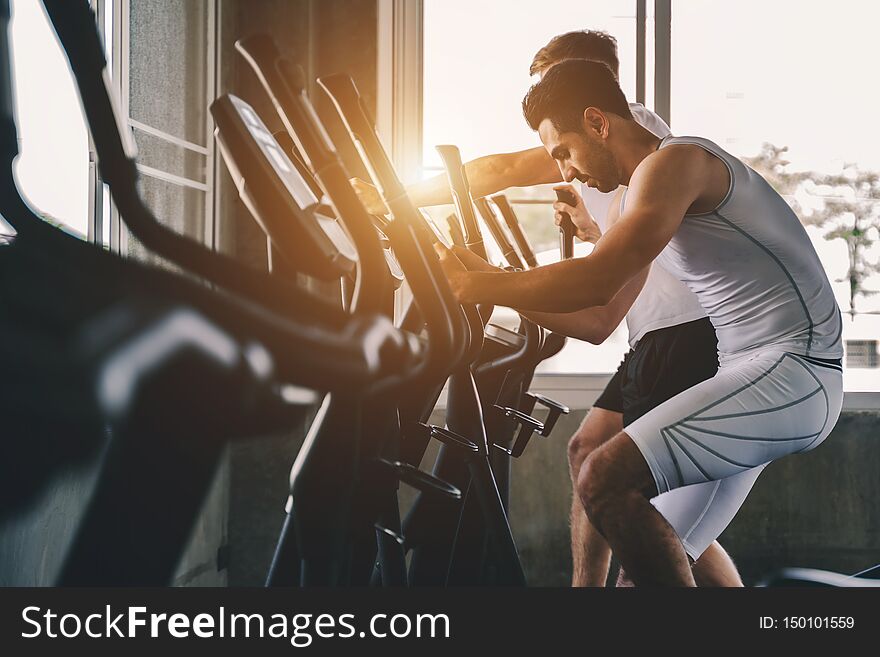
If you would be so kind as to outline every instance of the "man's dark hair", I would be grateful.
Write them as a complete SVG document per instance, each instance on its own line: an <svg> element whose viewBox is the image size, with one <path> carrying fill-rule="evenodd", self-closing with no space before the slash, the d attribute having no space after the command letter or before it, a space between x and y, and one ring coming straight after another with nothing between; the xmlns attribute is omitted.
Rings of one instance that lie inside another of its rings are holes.
<svg viewBox="0 0 880 657"><path fill-rule="evenodd" d="M611 70L605 64L581 59L563 61L549 69L541 81L531 87L522 102L524 117L532 130L537 130L543 120L549 118L559 132L583 132L583 113L586 108L594 107L607 113L612 113L628 120L633 119L627 100Z"/></svg>
<svg viewBox="0 0 880 657"><path fill-rule="evenodd" d="M581 30L559 35L551 39L549 43L536 53L530 67L530 75L534 75L546 68L568 59L586 59L598 61L606 64L612 71L616 77L619 72L619 64L616 39L605 31Z"/></svg>

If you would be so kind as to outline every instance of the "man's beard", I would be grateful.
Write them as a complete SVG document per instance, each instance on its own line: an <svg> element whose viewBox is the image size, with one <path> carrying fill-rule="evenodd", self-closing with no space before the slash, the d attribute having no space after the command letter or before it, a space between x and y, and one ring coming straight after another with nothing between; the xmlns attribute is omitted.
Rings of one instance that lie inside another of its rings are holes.
<svg viewBox="0 0 880 657"><path fill-rule="evenodd" d="M597 190L603 193L607 193L615 190L618 185L609 183L607 180L602 180L580 173L578 173L573 177L581 183ZM594 184L589 184L592 180Z"/></svg>
<svg viewBox="0 0 880 657"><path fill-rule="evenodd" d="M574 177L580 182L590 186L604 193L616 190L619 184L616 180L619 177L616 163L610 151L605 148L600 142L591 140L590 148L594 149L595 154L593 163L594 169L600 171L601 178L589 175L583 172L578 169ZM595 185L588 185L591 179Z"/></svg>

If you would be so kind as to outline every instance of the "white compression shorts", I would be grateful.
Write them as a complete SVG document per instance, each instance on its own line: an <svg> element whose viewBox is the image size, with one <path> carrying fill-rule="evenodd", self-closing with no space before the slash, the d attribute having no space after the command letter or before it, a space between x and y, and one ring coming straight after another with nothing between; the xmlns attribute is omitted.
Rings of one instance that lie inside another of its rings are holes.
<svg viewBox="0 0 880 657"><path fill-rule="evenodd" d="M789 454L808 451L821 443L831 431L839 415L843 398L841 368L826 361L784 352L768 350L722 366L715 376L669 399L624 428L644 456L660 494L651 501L678 534L687 553L695 560L725 529L744 501L761 471L769 462Z"/></svg>

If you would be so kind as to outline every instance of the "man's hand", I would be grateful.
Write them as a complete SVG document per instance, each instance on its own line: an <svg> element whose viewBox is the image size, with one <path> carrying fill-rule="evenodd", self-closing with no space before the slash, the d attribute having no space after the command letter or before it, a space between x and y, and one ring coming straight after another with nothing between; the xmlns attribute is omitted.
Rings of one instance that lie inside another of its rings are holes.
<svg viewBox="0 0 880 657"><path fill-rule="evenodd" d="M445 273L451 289L456 298L460 301L464 300L465 293L465 289L469 275L468 270L454 252L439 242L435 244L435 249L438 255L441 267Z"/></svg>
<svg viewBox="0 0 880 657"><path fill-rule="evenodd" d="M582 241L594 244L598 241L602 234L601 230L585 205L579 192L571 184L554 185L553 190L565 190L572 194L576 201L574 206L558 201L553 203L555 224L559 226L561 222L563 212L568 213L576 229L576 237Z"/></svg>
<svg viewBox="0 0 880 657"><path fill-rule="evenodd" d="M498 272L504 270L493 265L471 251L463 247L457 246L452 246L452 252L465 267L470 271Z"/></svg>
<svg viewBox="0 0 880 657"><path fill-rule="evenodd" d="M356 177L350 179L351 184L358 196L360 200L370 214L379 215L384 215L389 213L388 209L375 186Z"/></svg>

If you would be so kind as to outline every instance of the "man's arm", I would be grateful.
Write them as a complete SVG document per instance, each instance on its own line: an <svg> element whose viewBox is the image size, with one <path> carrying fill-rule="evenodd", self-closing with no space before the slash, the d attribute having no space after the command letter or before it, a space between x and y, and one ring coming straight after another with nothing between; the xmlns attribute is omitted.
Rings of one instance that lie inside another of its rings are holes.
<svg viewBox="0 0 880 657"><path fill-rule="evenodd" d="M498 192L511 187L524 187L547 183L562 182L562 177L558 166L542 146L517 152L484 156L465 163L465 170L471 187L472 197L477 198ZM442 174L420 182L407 186L407 193L417 207L452 203L452 198L446 174ZM386 214L387 210L376 189L370 184L358 179L352 179L352 183L361 200L370 212L376 214Z"/></svg>
<svg viewBox="0 0 880 657"><path fill-rule="evenodd" d="M521 311L522 315L547 329L560 334L594 344L601 344L610 336L619 325L640 293L648 274L649 268L645 268L642 273L632 278L608 305L591 307L568 313L553 313L530 311Z"/></svg>
<svg viewBox="0 0 880 657"><path fill-rule="evenodd" d="M524 316L547 329L566 336L596 344L600 344L606 340L619 325L641 291L648 274L648 267L641 274L634 277L607 305L587 308L569 313L528 312L517 310ZM453 253L469 271L496 272L503 271L462 247L453 247ZM619 214L619 191L608 213L608 222L611 226L617 221Z"/></svg>
<svg viewBox="0 0 880 657"><path fill-rule="evenodd" d="M441 260L454 292L460 300L472 303L488 303L533 311L567 313L594 306L607 306L629 281L649 265L674 235L688 209L711 185L710 167L705 156L696 149L671 147L651 154L637 168L630 181L627 206L619 221L605 233L589 256L560 262L519 273L469 273L450 251L441 249Z"/></svg>
<svg viewBox="0 0 880 657"><path fill-rule="evenodd" d="M649 272L650 265L628 282L609 304L587 308L571 313L558 313L524 312L525 316L548 329L561 334L595 344L602 344L621 323L643 288ZM565 205L564 210L573 212L572 219L578 226L588 219L593 224L597 239L591 240L594 244L601 236L601 230L583 206L584 217L578 217L577 211L584 205L579 194L572 189L578 204L573 208ZM620 201L624 187L620 187L612 199L606 218L606 225L610 227L617 223L620 217ZM577 216L581 221L574 220Z"/></svg>

